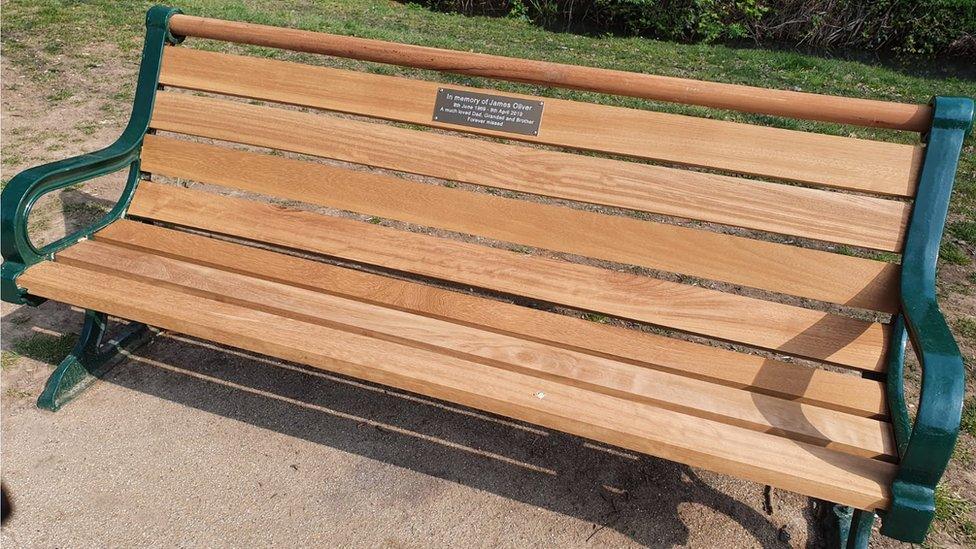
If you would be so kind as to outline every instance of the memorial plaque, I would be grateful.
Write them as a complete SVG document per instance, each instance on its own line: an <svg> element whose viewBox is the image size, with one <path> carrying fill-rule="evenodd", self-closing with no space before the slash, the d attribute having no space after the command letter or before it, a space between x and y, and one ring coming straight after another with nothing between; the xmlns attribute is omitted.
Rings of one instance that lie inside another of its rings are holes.
<svg viewBox="0 0 976 549"><path fill-rule="evenodd" d="M436 98L432 121L524 135L538 135L544 106L544 102L519 98L443 88L439 88Z"/></svg>

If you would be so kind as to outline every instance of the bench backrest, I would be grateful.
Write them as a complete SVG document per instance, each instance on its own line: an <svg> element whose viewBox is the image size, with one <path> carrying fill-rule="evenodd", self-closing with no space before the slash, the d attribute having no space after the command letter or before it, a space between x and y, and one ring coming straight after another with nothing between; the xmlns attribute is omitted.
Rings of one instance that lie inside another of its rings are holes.
<svg viewBox="0 0 976 549"><path fill-rule="evenodd" d="M145 137L141 168L147 172L274 198L276 207L152 184L139 185L129 215L344 259L395 271L656 325L668 329L866 371L883 371L889 327L878 320L898 309L899 264L870 251L902 252L924 147L490 90L173 46L166 48L151 125L159 133ZM180 16L172 18L173 32L455 72L823 120L916 130L932 115L927 107L838 98L668 79L643 81L641 75L498 58ZM511 102L542 110L540 122L527 107L517 133L435 120L438 95L458 92L464 97L496 96L498 110L512 110ZM313 210L316 206L396 221L383 228ZM282 223L252 223L273 213ZM442 230L462 238L440 238Z"/></svg>

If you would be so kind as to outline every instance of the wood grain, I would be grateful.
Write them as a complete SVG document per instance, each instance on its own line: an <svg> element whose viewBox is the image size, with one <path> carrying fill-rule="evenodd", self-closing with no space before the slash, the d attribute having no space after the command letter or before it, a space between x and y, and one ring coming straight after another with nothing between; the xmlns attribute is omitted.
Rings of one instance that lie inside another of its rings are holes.
<svg viewBox="0 0 976 549"><path fill-rule="evenodd" d="M526 136L435 122L432 117L437 89L447 84L311 66L293 63L168 47L160 82L173 86L339 111L398 121L539 143L840 187L856 185L861 189L893 194L914 188L921 157L915 146L849 138L572 101L517 95L531 102L545 101L544 114L537 136ZM464 89L484 93L500 92L450 85L451 89Z"/></svg>
<svg viewBox="0 0 976 549"><path fill-rule="evenodd" d="M556 381L717 421L773 434L866 457L898 461L890 424L868 419L650 369L511 336L340 297L252 276L99 242L85 241L58 253L58 262L129 278L199 296L349 332L369 336Z"/></svg>
<svg viewBox="0 0 976 549"><path fill-rule="evenodd" d="M148 135L142 154L142 169L161 175L226 186L277 197L415 223L520 244L716 280L846 305L888 312L896 311L899 268L894 264L625 217L600 214L412 182L393 177L354 171L342 168Z"/></svg>
<svg viewBox="0 0 976 549"><path fill-rule="evenodd" d="M793 364L658 335L580 319L370 273L340 267L261 249L128 220L121 220L96 233L95 240L227 271L246 274L299 287L500 333L649 368L865 417L884 418L887 414L883 384L862 377Z"/></svg>
<svg viewBox="0 0 976 549"><path fill-rule="evenodd" d="M389 268L632 319L671 328L865 370L882 371L888 328L880 324L626 273L543 258L302 211L142 181L128 212L133 215L329 255Z"/></svg>
<svg viewBox="0 0 976 549"><path fill-rule="evenodd" d="M850 98L687 79L448 50L298 30L180 15L171 19L171 30L178 34L377 62L549 86L593 91L597 92L795 118L924 132L928 129L932 116L930 106Z"/></svg>
<svg viewBox="0 0 976 549"><path fill-rule="evenodd" d="M630 449L851 506L873 510L886 508L890 501L889 485L896 469L894 465L651 406L512 371L490 367L446 355L187 294L175 290L53 262L43 262L30 267L19 279L31 294L65 302L247 350L302 363L445 400Z"/></svg>
<svg viewBox="0 0 976 549"><path fill-rule="evenodd" d="M889 251L900 252L911 206L904 202L745 179L664 167L538 151L532 160L540 164L520 167L516 177L505 177L502 164L487 163L485 173L463 172L447 163L416 166L424 174L445 177L465 177L467 182L551 197L643 211ZM147 135L147 151L152 152L152 140ZM513 150L512 154L526 154L521 150ZM428 158L442 156L433 152Z"/></svg>
<svg viewBox="0 0 976 549"><path fill-rule="evenodd" d="M517 177L521 170L539 170L537 155L592 165L594 158L445 134L426 132L285 109L254 105L182 93L160 91L157 95L152 122L153 128L330 157L353 156L355 162L423 174L427 162L447 164L441 168L469 173L488 168L507 178ZM907 145L867 142L868 148L851 147L831 140L844 138L814 135L819 144L806 143L803 149L783 148L784 137L744 135L730 130L662 123L641 135L641 142L654 147L657 159L688 165L725 169L742 173L879 193L907 196L913 194L923 149Z"/></svg>

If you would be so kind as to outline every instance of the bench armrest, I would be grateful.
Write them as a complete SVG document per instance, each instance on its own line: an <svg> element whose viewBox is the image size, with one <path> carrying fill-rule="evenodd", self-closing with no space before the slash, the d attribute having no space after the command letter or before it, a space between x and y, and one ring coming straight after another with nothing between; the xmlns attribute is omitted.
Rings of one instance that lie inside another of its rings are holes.
<svg viewBox="0 0 976 549"><path fill-rule="evenodd" d="M169 18L180 10L163 6L154 6L146 14L146 33L132 113L123 134L113 144L99 151L31 168L20 173L2 190L0 212L0 252L4 258L0 271L0 300L16 303L38 303L17 286L16 278L30 265L52 257L54 253L101 228L124 215L139 180L139 155L144 135L148 130L159 78L163 49L166 44L177 44L182 40L169 32ZM27 229L27 222L31 209L41 196L62 188L115 172L128 167L130 171L127 183L119 200L109 213L92 225L39 248L31 243Z"/></svg>
<svg viewBox="0 0 976 549"><path fill-rule="evenodd" d="M899 469L892 483L892 506L885 514L881 533L900 540L921 543L924 539L935 513L935 490L951 458L959 431L965 387L964 368L962 357L936 299L936 264L956 170L964 139L972 127L974 104L971 98L937 97L933 102L934 114L902 261L901 310L894 322L889 357L888 386L889 406L900 457ZM922 387L914 425L909 420L903 389L903 360L906 335L910 337L922 369Z"/></svg>
<svg viewBox="0 0 976 549"><path fill-rule="evenodd" d="M99 151L31 168L16 175L3 190L0 196L0 252L4 259L2 267L3 301L17 301L22 297L19 290L7 284L28 266L50 257L54 253L101 228L122 215L134 188L139 172L138 168L140 137L135 140L129 139L124 135L112 145ZM39 248L31 242L28 233L28 220L31 210L39 198L51 192L126 168L130 168L129 180L117 204L104 216L90 227L84 228Z"/></svg>

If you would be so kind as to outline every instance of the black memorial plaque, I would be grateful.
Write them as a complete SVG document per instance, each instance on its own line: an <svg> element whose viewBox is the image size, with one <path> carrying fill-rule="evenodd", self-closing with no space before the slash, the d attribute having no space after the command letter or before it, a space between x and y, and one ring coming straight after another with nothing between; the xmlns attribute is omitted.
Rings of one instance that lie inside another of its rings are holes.
<svg viewBox="0 0 976 549"><path fill-rule="evenodd" d="M538 135L545 102L505 96L479 93L469 91L439 88L436 97L432 121L524 135Z"/></svg>

